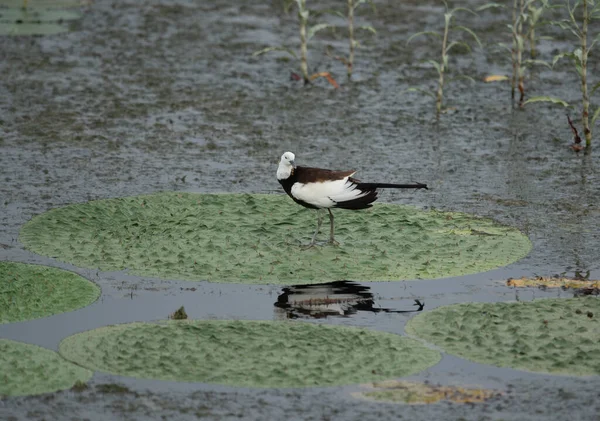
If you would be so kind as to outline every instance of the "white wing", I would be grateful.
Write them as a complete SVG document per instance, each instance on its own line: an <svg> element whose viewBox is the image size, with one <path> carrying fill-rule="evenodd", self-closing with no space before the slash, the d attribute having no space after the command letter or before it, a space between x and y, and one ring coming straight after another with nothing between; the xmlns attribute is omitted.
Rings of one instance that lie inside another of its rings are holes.
<svg viewBox="0 0 600 421"><path fill-rule="evenodd" d="M304 184L300 183L296 183L292 186L291 193L297 199L320 208L330 208L341 202L350 201L365 196L369 192L364 192L356 188L356 184L353 183L346 178L340 180L311 183Z"/></svg>

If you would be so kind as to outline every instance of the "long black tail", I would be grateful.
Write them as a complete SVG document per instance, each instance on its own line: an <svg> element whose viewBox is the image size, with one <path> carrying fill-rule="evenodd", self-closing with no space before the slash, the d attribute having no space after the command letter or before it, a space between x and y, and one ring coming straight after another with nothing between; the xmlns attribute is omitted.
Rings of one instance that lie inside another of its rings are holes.
<svg viewBox="0 0 600 421"><path fill-rule="evenodd" d="M373 190L379 188L405 188L424 189L428 189L427 184L420 183L410 184L402 184L380 183L359 183L357 187L361 190Z"/></svg>

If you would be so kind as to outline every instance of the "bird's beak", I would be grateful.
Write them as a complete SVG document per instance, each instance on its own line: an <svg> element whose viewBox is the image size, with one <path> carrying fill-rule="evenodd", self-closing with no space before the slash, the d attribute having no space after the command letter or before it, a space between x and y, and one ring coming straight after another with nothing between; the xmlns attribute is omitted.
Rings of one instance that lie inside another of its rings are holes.
<svg viewBox="0 0 600 421"><path fill-rule="evenodd" d="M296 166L295 161L291 160L293 161L290 161L290 163L295 170Z"/></svg>

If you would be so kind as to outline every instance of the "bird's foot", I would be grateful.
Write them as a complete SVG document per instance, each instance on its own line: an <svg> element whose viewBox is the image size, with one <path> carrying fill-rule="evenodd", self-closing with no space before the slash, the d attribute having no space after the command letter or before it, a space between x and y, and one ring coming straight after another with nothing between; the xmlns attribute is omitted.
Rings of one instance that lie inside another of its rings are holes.
<svg viewBox="0 0 600 421"><path fill-rule="evenodd" d="M327 244L330 244L335 246L339 246L341 244L333 238L330 238Z"/></svg>
<svg viewBox="0 0 600 421"><path fill-rule="evenodd" d="M317 244L315 242L311 242L311 243L303 245L300 246L301 249L306 250L310 249L311 248L316 246Z"/></svg>

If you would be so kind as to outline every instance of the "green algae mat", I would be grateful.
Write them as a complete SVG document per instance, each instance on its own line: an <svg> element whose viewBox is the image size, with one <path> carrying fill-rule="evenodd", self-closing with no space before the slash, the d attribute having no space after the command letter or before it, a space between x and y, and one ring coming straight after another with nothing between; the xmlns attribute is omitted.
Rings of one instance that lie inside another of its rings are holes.
<svg viewBox="0 0 600 421"><path fill-rule="evenodd" d="M0 263L0 323L7 323L40 318L81 308L94 302L100 296L100 288L93 283L74 273L59 269L44 266L4 261Z"/></svg>
<svg viewBox="0 0 600 421"><path fill-rule="evenodd" d="M600 299L593 297L568 299L541 299L530 302L498 303L470 303L441 307L419 315L410 320L406 327L407 332L439 346L449 353L480 363L538 372L575 375L600 375Z"/></svg>
<svg viewBox="0 0 600 421"><path fill-rule="evenodd" d="M157 194L95 201L53 209L32 219L21 229L20 240L30 250L43 255L54 257L81 267L109 270L128 270L135 274L155 277L222 282L304 284L348 279L360 281L426 279L454 276L485 271L509 264L525 256L531 248L531 242L516 229L465 214L418 210L412 207L380 204L366 211L335 210L338 246L329 245L303 249L301 243L306 244L312 235L316 222L315 212L300 207L285 195L161 193Z"/></svg>
<svg viewBox="0 0 600 421"><path fill-rule="evenodd" d="M93 374L91 371L71 363L62 358L56 352L33 345L8 340L0 339L0 395L16 396L23 395L29 395L52 392L69 388L78 382L87 382Z"/></svg>
<svg viewBox="0 0 600 421"><path fill-rule="evenodd" d="M440 353L423 346L417 341L398 335L362 329L298 322L234 321L173 321L158 323L136 323L104 327L74 335L62 340L59 353L65 358L89 369L133 377L251 387L297 387L338 385L380 380L414 374L435 364L440 360Z"/></svg>

